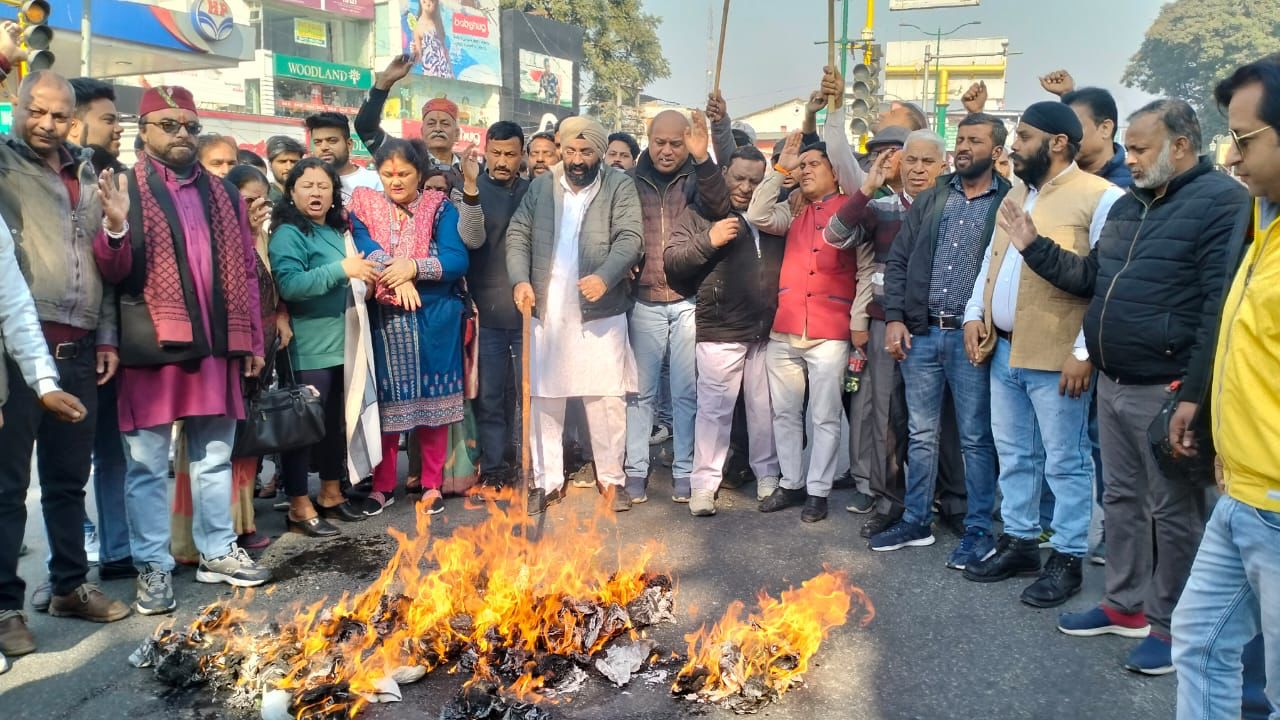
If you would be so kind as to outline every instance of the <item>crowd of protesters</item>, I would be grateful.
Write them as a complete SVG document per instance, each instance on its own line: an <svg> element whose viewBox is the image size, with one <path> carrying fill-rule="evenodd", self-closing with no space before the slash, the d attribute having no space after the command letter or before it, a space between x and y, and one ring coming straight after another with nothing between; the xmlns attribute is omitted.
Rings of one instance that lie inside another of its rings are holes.
<svg viewBox="0 0 1280 720"><path fill-rule="evenodd" d="M1280 155L1280 55L1225 73L1215 97L1231 128L1225 169L1211 164L1195 110L1181 98L1157 99L1121 121L1113 96L1057 70L1040 81L1056 97L1029 105L1013 130L984 111L985 85L967 91L952 155L915 105L890 102L863 151L845 135L844 78L826 67L799 129L765 155L714 93L704 111L659 113L650 123L645 145L581 116L534 136L506 120L489 127L483 154L458 142L458 107L443 98L425 104L421 138L391 138L379 127L384 101L415 60L401 57L382 71L355 121L331 112L308 117L309 147L284 136L270 139L265 160L202 128L196 98L184 87L151 86L140 100L137 164L120 164L121 113L109 84L39 71L18 86L13 131L0 146L0 304L5 356L0 391L0 658L34 652L19 564L34 455L50 554L29 602L34 611L101 622L174 611L174 565L196 566L195 580L250 588L270 581L271 569L248 554L271 543L255 526L254 499L277 499L289 531L322 539L414 495L422 512L442 512L446 496L515 487L522 385L530 392L528 513L537 515L564 498L569 475L618 513L649 499L652 442L672 438L670 497L698 517L713 516L727 475L753 477L761 513L799 509L803 523L824 521L833 487L845 487L871 550L885 552L934 544L938 525L959 537L945 564L980 584L1033 575L1020 600L1036 608L1058 607L1081 590L1084 563L1105 565L1105 592L1095 608L1059 616L1063 634L1138 639L1123 665L1136 673L1178 673L1179 718L1264 717L1280 704L1280 315ZM307 387L323 410L323 440L264 458L234 452L249 403L276 383ZM87 580L94 564L101 580L137 577L131 606ZM21 60L9 23L0 35L0 73ZM351 161L353 128L374 154L368 169ZM93 479L97 523L88 522L84 488ZM403 486L397 460L403 442L410 456ZM815 115L831 103L821 135ZM583 454L594 472L574 473Z"/></svg>

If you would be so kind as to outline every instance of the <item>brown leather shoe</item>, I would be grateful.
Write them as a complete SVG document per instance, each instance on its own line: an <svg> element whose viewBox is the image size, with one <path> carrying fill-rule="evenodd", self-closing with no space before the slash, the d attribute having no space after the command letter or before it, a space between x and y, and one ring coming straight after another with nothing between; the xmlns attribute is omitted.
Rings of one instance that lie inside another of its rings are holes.
<svg viewBox="0 0 1280 720"><path fill-rule="evenodd" d="M132 613L128 606L105 595L96 585L84 583L70 594L53 597L49 607L49 615L57 617L76 617L95 622L106 623L120 620Z"/></svg>
<svg viewBox="0 0 1280 720"><path fill-rule="evenodd" d="M18 656L28 654L35 650L36 646L34 637L27 627L24 616L21 611L13 610L0 611L0 653L9 656Z"/></svg>

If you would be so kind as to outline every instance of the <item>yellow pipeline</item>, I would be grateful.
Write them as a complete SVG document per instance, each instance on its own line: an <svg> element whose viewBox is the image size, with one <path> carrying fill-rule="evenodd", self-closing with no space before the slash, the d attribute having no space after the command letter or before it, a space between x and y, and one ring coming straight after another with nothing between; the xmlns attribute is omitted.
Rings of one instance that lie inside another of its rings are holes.
<svg viewBox="0 0 1280 720"><path fill-rule="evenodd" d="M1008 68L1003 64L990 64L988 65L942 65L933 69L938 74L934 77L937 95L936 102L940 104L945 104L949 101L948 92L950 72L954 72L959 75L972 76L991 76L1002 77ZM889 66L885 69L886 77L895 76L917 76L922 75L922 69L915 66Z"/></svg>

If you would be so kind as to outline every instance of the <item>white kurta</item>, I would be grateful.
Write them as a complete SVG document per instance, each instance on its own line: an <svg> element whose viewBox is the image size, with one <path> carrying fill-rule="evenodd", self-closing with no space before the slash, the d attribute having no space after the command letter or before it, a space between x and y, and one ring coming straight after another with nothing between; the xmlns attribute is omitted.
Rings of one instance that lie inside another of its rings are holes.
<svg viewBox="0 0 1280 720"><path fill-rule="evenodd" d="M536 397L553 398L586 397L620 397L637 390L635 360L628 342L627 319L625 314L583 322L579 286L579 234L587 209L600 190L601 182L598 176L592 185L576 193L562 176L560 180L564 193L562 215L559 219L553 264L545 308L532 322L531 353L531 394Z"/></svg>

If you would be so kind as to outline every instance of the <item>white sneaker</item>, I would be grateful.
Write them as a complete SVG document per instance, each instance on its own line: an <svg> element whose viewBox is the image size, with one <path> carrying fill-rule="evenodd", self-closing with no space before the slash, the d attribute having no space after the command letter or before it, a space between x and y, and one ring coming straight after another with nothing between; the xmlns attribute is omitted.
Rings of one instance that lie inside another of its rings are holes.
<svg viewBox="0 0 1280 720"><path fill-rule="evenodd" d="M672 438L671 429L664 424L659 424L652 427L649 443L652 446L661 444Z"/></svg>
<svg viewBox="0 0 1280 720"><path fill-rule="evenodd" d="M84 533L84 546L88 564L92 566L99 564L100 545L96 526L93 530L89 530Z"/></svg>
<svg viewBox="0 0 1280 720"><path fill-rule="evenodd" d="M716 513L715 495L715 491L703 489L693 489L691 493L689 504L691 515L700 517L711 516Z"/></svg>
<svg viewBox="0 0 1280 720"><path fill-rule="evenodd" d="M195 579L202 583L224 583L237 587L255 587L270 581L272 570L253 561L243 549L233 543L231 552L221 557L209 559L202 555Z"/></svg>
<svg viewBox="0 0 1280 720"><path fill-rule="evenodd" d="M5 656L0 652L0 674L4 673L9 669L9 665L7 660Z"/></svg>
<svg viewBox="0 0 1280 720"><path fill-rule="evenodd" d="M757 500L762 501L771 495L779 487L780 479L776 476L766 476L757 479Z"/></svg>

